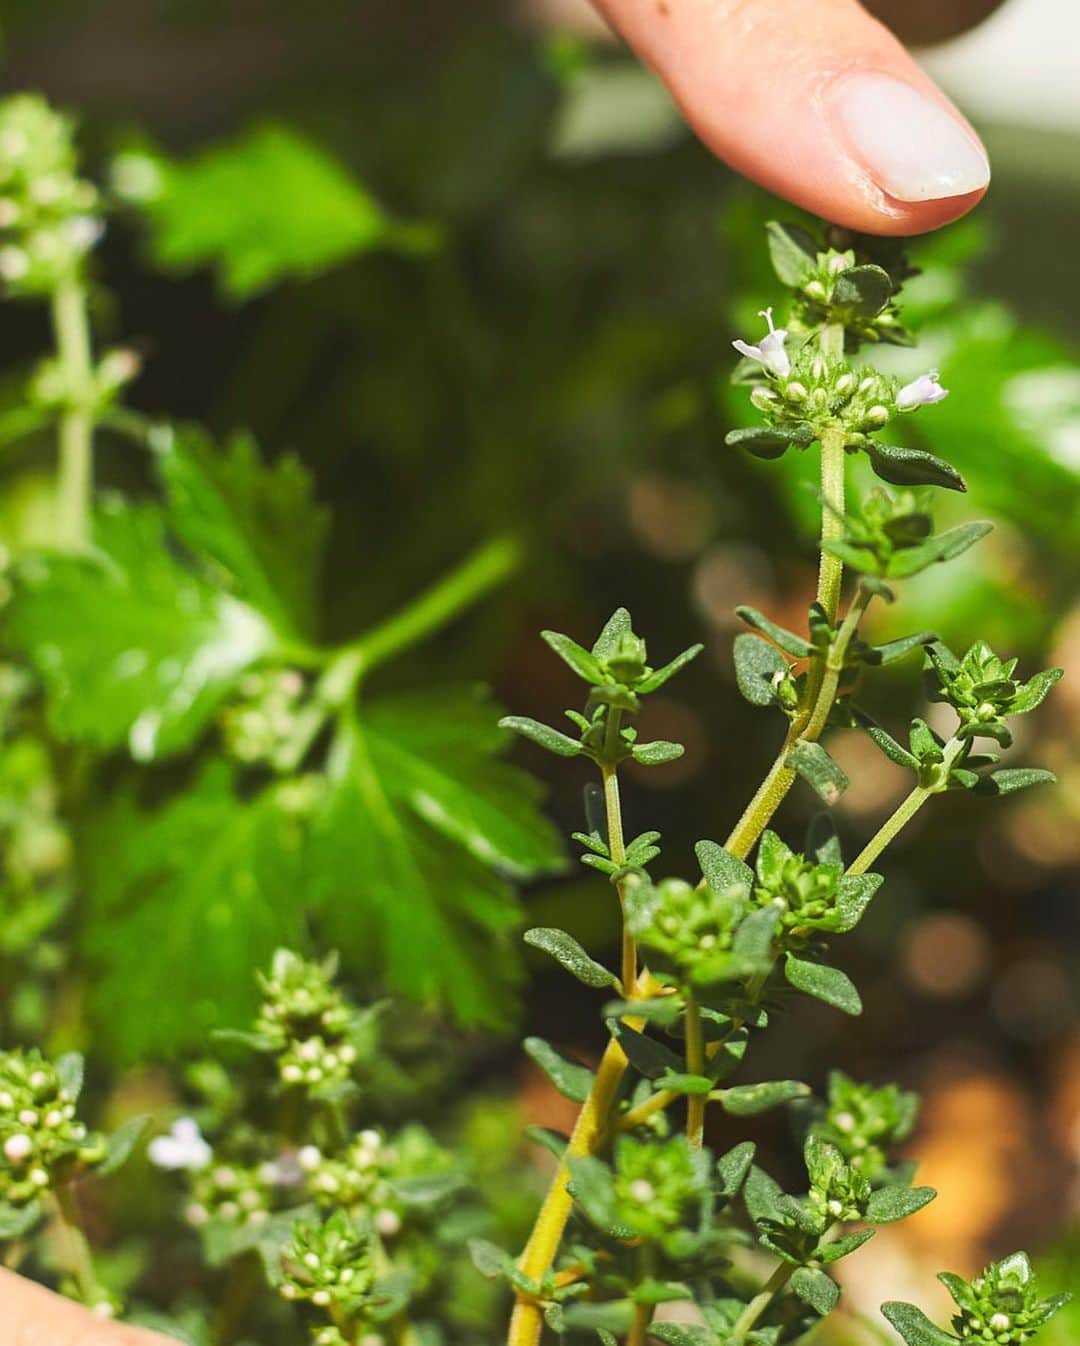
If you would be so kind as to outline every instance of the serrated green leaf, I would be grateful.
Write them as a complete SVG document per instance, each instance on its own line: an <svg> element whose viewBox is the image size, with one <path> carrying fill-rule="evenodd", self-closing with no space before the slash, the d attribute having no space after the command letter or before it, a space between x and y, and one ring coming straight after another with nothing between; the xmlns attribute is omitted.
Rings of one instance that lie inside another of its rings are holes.
<svg viewBox="0 0 1080 1346"><path fill-rule="evenodd" d="M882 1313L903 1339L907 1346L956 1346L957 1339L931 1322L921 1310L911 1304L893 1301L884 1303L881 1307Z"/></svg>
<svg viewBox="0 0 1080 1346"><path fill-rule="evenodd" d="M770 639L785 652L796 658L807 658L814 654L814 646L807 640L779 626L753 607L743 605L735 608L735 613L742 621Z"/></svg>
<svg viewBox="0 0 1080 1346"><path fill-rule="evenodd" d="M509 991L520 967L511 934L518 921L519 903L502 875L552 867L559 851L556 835L536 808L537 786L527 777L493 758L506 742L489 703L470 688L446 693L405 694L366 704L363 722L343 722L329 754L325 785L313 808L307 852L306 894L319 911L322 936L327 945L339 948L351 968L378 973L392 990L425 1001L441 997L462 1022L506 1025Z"/></svg>
<svg viewBox="0 0 1080 1346"><path fill-rule="evenodd" d="M598 658L564 634L545 629L541 634L543 640L577 675L590 684L599 685L607 681L608 677Z"/></svg>
<svg viewBox="0 0 1080 1346"><path fill-rule="evenodd" d="M848 777L819 742L798 741L785 758L785 765L799 774L828 806L834 805L849 785Z"/></svg>
<svg viewBox="0 0 1080 1346"><path fill-rule="evenodd" d="M797 958L790 953L786 956L785 975L790 985L806 994L818 999L850 1015L859 1015L862 1011L862 1002L857 990L847 975L839 969Z"/></svg>
<svg viewBox="0 0 1080 1346"><path fill-rule="evenodd" d="M864 446L876 476L892 484L910 486L937 486L960 491L966 491L966 485L960 473L947 462L923 450L886 446L871 438Z"/></svg>
<svg viewBox="0 0 1080 1346"><path fill-rule="evenodd" d="M825 1316L835 1308L840 1296L839 1286L821 1269L800 1266L793 1275L790 1282L792 1291L806 1304L821 1316Z"/></svg>
<svg viewBox="0 0 1080 1346"><path fill-rule="evenodd" d="M162 426L150 436L156 465L169 499L169 526L199 558L214 565L224 586L268 616L278 631L311 634L318 611L318 584L329 525L329 512L315 502L313 480L296 455L284 455L271 466L264 462L252 437L235 434L218 449L203 432L188 426L177 428Z"/></svg>
<svg viewBox="0 0 1080 1346"><path fill-rule="evenodd" d="M463 847L477 860L519 878L564 869L561 844L554 829L536 808L543 791L530 775L497 759L506 744L497 730L498 712L482 687L462 687L432 692L395 694L370 703L364 715L364 730L377 773L390 800L406 805L436 832Z"/></svg>
<svg viewBox="0 0 1080 1346"><path fill-rule="evenodd" d="M202 574L183 563L169 543L165 518L157 508L124 506L114 502L96 520L97 553L91 556L53 555L29 559L6 619L6 639L30 658L47 688L49 721L60 739L83 741L106 752L126 744L137 761L152 761L190 746L246 670L273 652L279 643L269 620L250 605L212 586Z"/></svg>
<svg viewBox="0 0 1080 1346"><path fill-rule="evenodd" d="M589 1095L595 1078L594 1073L586 1067L563 1057L543 1039L534 1036L525 1039L523 1045L525 1052L544 1072L557 1090L572 1101L583 1103Z"/></svg>
<svg viewBox="0 0 1080 1346"><path fill-rule="evenodd" d="M724 1111L736 1116L752 1116L785 1104L795 1099L808 1096L811 1092L808 1085L795 1081L787 1080L737 1086L724 1089L719 1098Z"/></svg>
<svg viewBox="0 0 1080 1346"><path fill-rule="evenodd" d="M937 1194L934 1188L927 1187L888 1186L872 1191L866 1210L866 1219L871 1224L884 1224L896 1222L920 1210L934 1200Z"/></svg>
<svg viewBox="0 0 1080 1346"><path fill-rule="evenodd" d="M684 755L685 749L683 745L677 743L665 741L654 741L641 744L635 744L632 749L633 760L640 765L653 765L664 764L679 759Z"/></svg>
<svg viewBox="0 0 1080 1346"><path fill-rule="evenodd" d="M500 727L515 733L535 743L539 746L557 755L568 757L580 755L583 750L582 743L542 723L530 718L518 716L504 716L499 721Z"/></svg>
<svg viewBox="0 0 1080 1346"><path fill-rule="evenodd" d="M97 970L89 991L97 1047L125 1060L171 1053L182 1047L203 1047L210 1031L225 1024L246 1022L252 1014L257 994L250 969L267 962L279 946L301 947L304 936L301 912L305 889L301 860L301 838L280 789L275 787L246 802L236 795L228 767L214 761L199 774L184 793L156 808L144 806L136 795L122 790L93 818L87 844L89 912L83 946Z"/></svg>
<svg viewBox="0 0 1080 1346"><path fill-rule="evenodd" d="M758 636L747 634L741 634L735 638L733 649L737 686L745 699L757 706L770 706L776 702L776 682L787 675L789 666L782 654L771 644Z"/></svg>
<svg viewBox="0 0 1080 1346"><path fill-rule="evenodd" d="M614 974L590 957L577 940L564 931L550 928L534 928L526 931L523 937L526 943L547 953L578 980L587 985L598 988L617 986L619 981Z"/></svg>
<svg viewBox="0 0 1080 1346"><path fill-rule="evenodd" d="M158 190L139 202L150 223L153 249L160 266L184 271L211 264L218 269L223 290L232 298L245 298L287 277L316 275L374 247L431 245L434 239L395 225L353 176L322 147L285 124L264 123L182 162L151 156Z"/></svg>

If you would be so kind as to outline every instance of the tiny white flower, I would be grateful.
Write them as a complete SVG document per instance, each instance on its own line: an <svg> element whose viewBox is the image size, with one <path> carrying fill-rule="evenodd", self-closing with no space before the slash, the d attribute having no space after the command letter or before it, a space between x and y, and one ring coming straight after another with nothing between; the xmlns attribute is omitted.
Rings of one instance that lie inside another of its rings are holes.
<svg viewBox="0 0 1080 1346"><path fill-rule="evenodd" d="M80 251L87 251L96 245L103 236L105 229L104 223L98 218L88 215L78 215L70 218L64 226L70 243Z"/></svg>
<svg viewBox="0 0 1080 1346"><path fill-rule="evenodd" d="M49 1177L47 1171L41 1168L36 1168L30 1171L29 1177L32 1184L39 1187L46 1187L49 1183Z"/></svg>
<svg viewBox="0 0 1080 1346"><path fill-rule="evenodd" d="M27 255L21 248L10 246L0 249L0 277L9 281L19 280L28 272L30 265Z"/></svg>
<svg viewBox="0 0 1080 1346"><path fill-rule="evenodd" d="M377 1232L384 1237L391 1237L398 1233L401 1227L401 1218L396 1212L390 1209L383 1209L376 1213L374 1222Z"/></svg>
<svg viewBox="0 0 1080 1346"><path fill-rule="evenodd" d="M35 1110L29 1109L23 1109L18 1114L18 1121L23 1125L29 1127L37 1127L39 1120L39 1115Z"/></svg>
<svg viewBox="0 0 1080 1346"><path fill-rule="evenodd" d="M3 1150L6 1159L12 1164L19 1164L25 1161L33 1151L33 1143L31 1137L21 1133L17 1133L8 1137L4 1143Z"/></svg>
<svg viewBox="0 0 1080 1346"><path fill-rule="evenodd" d="M856 1123L855 1117L849 1112L845 1111L837 1114L834 1119L834 1123L837 1128L845 1133L849 1133L854 1130Z"/></svg>
<svg viewBox="0 0 1080 1346"><path fill-rule="evenodd" d="M319 1289L314 1292L311 1297L312 1303L320 1307L327 1307L330 1303L331 1297L328 1291L323 1289Z"/></svg>
<svg viewBox="0 0 1080 1346"><path fill-rule="evenodd" d="M203 1137L197 1123L191 1118L176 1119L167 1135L155 1137L149 1144L148 1152L151 1162L158 1167L169 1170L201 1170L208 1166L212 1157L211 1147Z"/></svg>
<svg viewBox="0 0 1080 1346"><path fill-rule="evenodd" d="M912 411L922 406L935 404L944 400L948 395L948 390L940 385L938 370L931 370L900 389L896 396L896 406L901 411Z"/></svg>
<svg viewBox="0 0 1080 1346"><path fill-rule="evenodd" d="M842 1215L844 1207L841 1201L833 1197L827 1204L827 1208L833 1216L838 1217Z"/></svg>
<svg viewBox="0 0 1080 1346"><path fill-rule="evenodd" d="M647 1179L637 1179L630 1183L629 1192L633 1200L642 1204L646 1204L654 1200L656 1194L653 1186Z"/></svg>
<svg viewBox="0 0 1080 1346"><path fill-rule="evenodd" d="M1003 1332L1008 1330L1010 1326L1010 1319L1006 1314L999 1312L993 1315L990 1320L989 1325L992 1331L997 1332Z"/></svg>
<svg viewBox="0 0 1080 1346"><path fill-rule="evenodd" d="M319 1166L322 1160L321 1150L312 1145L305 1145L299 1149L296 1156L299 1167L305 1172L311 1172Z"/></svg>
<svg viewBox="0 0 1080 1346"><path fill-rule="evenodd" d="M776 329L773 325L771 308L761 311L760 316L764 317L768 325L768 332L759 345L752 345L742 340L736 340L731 344L739 353L759 363L769 372L780 377L787 377L791 369L790 359L785 349L785 344L788 334L786 329Z"/></svg>

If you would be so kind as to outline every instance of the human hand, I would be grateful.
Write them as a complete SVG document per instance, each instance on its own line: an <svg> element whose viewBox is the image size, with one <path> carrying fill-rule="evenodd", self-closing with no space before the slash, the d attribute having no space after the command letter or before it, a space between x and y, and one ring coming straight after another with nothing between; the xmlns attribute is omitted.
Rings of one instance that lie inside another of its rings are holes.
<svg viewBox="0 0 1080 1346"><path fill-rule="evenodd" d="M154 1334L103 1319L78 1305L7 1271L0 1270L0 1346L168 1346L167 1339Z"/></svg>
<svg viewBox="0 0 1080 1346"><path fill-rule="evenodd" d="M991 176L986 153L973 129L889 31L856 0L593 0L629 44L664 80L691 126L710 149L744 175L811 212L857 230L881 234L913 234L936 228L968 212L984 194ZM905 18L913 38L943 37L993 9L997 0L935 0L933 7L907 0L874 0L873 8L887 17Z"/></svg>

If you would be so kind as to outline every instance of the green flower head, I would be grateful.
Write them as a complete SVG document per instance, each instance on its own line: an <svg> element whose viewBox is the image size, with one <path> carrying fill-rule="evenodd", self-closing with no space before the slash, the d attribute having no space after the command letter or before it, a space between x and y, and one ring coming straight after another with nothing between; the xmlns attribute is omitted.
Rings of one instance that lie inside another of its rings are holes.
<svg viewBox="0 0 1080 1346"><path fill-rule="evenodd" d="M894 1083L880 1087L857 1083L840 1071L830 1073L827 1109L824 1116L814 1125L814 1133L837 1148L851 1166L872 1183L886 1170L891 1148L910 1134L917 1114L918 1098L914 1093L901 1091Z"/></svg>
<svg viewBox="0 0 1080 1346"><path fill-rule="evenodd" d="M703 1178L684 1135L663 1143L642 1143L630 1137L623 1137L616 1146L614 1188L616 1221L641 1238L656 1240L672 1233L685 1223L687 1212L700 1197Z"/></svg>
<svg viewBox="0 0 1080 1346"><path fill-rule="evenodd" d="M970 1283L951 1273L943 1273L940 1278L949 1290L959 1310L952 1321L954 1329L962 1341L1007 1346L1027 1341L1072 1297L1067 1294L1045 1299L1040 1298L1030 1262L1026 1253L1018 1252L990 1266Z"/></svg>

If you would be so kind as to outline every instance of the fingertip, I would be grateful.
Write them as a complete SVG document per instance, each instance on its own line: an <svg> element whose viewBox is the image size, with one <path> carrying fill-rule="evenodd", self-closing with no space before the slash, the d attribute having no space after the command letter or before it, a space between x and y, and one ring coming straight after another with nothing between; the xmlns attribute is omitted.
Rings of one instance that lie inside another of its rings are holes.
<svg viewBox="0 0 1080 1346"><path fill-rule="evenodd" d="M655 0L597 0L603 10L636 50L664 79L691 126L710 149L745 176L815 214L862 232L899 235L929 231L964 215L984 196L990 177L988 158L975 132L894 37L853 0L720 0L712 4L660 4Z"/></svg>

